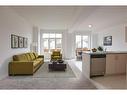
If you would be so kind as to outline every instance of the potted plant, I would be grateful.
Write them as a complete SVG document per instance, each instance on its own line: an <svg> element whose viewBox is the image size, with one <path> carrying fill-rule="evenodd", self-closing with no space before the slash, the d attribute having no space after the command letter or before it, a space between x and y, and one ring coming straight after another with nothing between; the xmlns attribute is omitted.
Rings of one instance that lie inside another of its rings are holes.
<svg viewBox="0 0 127 95"><path fill-rule="evenodd" d="M98 51L103 51L103 47L102 46L98 46L97 50L98 48Z"/></svg>

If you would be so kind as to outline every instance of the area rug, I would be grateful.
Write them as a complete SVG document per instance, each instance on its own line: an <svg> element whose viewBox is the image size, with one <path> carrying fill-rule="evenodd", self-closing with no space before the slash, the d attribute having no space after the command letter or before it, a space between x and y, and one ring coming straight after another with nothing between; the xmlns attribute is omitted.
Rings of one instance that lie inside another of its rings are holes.
<svg viewBox="0 0 127 95"><path fill-rule="evenodd" d="M49 62L47 62L43 64L39 69L33 76L33 78L72 78L76 77L74 73L68 63L66 61L67 67L68 68L64 71L49 71L48 66Z"/></svg>
<svg viewBox="0 0 127 95"><path fill-rule="evenodd" d="M0 89L96 89L96 87L92 84L90 80L89 80L84 76L77 77L73 72L72 70L74 70L74 69L72 65L74 65L74 63L69 61L66 62L68 62L67 66L67 70L64 72L60 71L54 72L49 72L48 69L48 64L46 63L43 64L39 69L32 77L32 75L28 76L29 75L25 76L9 76L4 78L0 80ZM73 69L71 69L72 67Z"/></svg>

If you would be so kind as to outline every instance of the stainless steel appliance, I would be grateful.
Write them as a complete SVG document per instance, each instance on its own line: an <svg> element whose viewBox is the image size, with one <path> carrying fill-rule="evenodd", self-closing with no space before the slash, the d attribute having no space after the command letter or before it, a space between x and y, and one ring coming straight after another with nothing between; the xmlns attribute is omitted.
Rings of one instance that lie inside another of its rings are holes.
<svg viewBox="0 0 127 95"><path fill-rule="evenodd" d="M105 74L106 64L106 54L91 54L91 58L90 71L90 76L92 77L93 76L104 75Z"/></svg>

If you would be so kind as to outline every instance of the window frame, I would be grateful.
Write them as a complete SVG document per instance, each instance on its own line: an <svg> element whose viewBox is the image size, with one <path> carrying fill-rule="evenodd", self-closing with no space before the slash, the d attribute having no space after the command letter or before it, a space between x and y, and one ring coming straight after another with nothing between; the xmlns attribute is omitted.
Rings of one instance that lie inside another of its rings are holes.
<svg viewBox="0 0 127 95"><path fill-rule="evenodd" d="M45 51L44 44L44 39L48 39L48 52L52 52L50 51L55 50L50 48L50 39L54 39L55 41L55 49L59 49L62 51L62 33L56 33L58 32L54 33L55 32L52 33L42 33L42 41L43 45L42 43L43 47L43 50L45 53L44 49ZM57 39L61 39L61 48L56 48L56 43ZM43 38L43 34L48 34L49 36L48 38ZM51 34L55 34L55 37L54 38L50 37L50 35ZM61 34L61 37L56 37L57 34Z"/></svg>
<svg viewBox="0 0 127 95"><path fill-rule="evenodd" d="M88 35L84 35L79 34L75 35L75 42L76 46L75 44L76 48L84 48L85 48L85 47L83 47L83 36L87 36L88 38L88 47L86 47L87 48L90 48L90 36ZM76 38L76 36L80 36L81 37L80 41L81 45L81 47L77 47ZM86 41L85 40L85 42L86 42Z"/></svg>

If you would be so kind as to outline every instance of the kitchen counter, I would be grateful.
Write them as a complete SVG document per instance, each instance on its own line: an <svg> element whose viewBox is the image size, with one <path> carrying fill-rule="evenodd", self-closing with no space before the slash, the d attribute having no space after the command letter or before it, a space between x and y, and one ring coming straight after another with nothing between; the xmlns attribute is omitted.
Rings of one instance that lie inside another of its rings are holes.
<svg viewBox="0 0 127 95"><path fill-rule="evenodd" d="M105 75L112 75L125 74L126 72L127 56L127 51L108 51L104 52L83 52L82 57L82 64L83 62L82 66L83 74L84 74L89 78L90 78L91 70L91 66L92 68L91 64L92 60L91 62L92 58L91 57L101 56L104 55L102 56L106 55L106 62L105 71ZM99 67L101 66L97 66L97 68Z"/></svg>
<svg viewBox="0 0 127 95"><path fill-rule="evenodd" d="M127 51L107 51L106 54L127 54Z"/></svg>
<svg viewBox="0 0 127 95"><path fill-rule="evenodd" d="M89 51L91 52L83 52L83 53L92 55L95 54L127 54L127 51L108 51L104 52L106 51L99 52L95 52Z"/></svg>
<svg viewBox="0 0 127 95"><path fill-rule="evenodd" d="M87 54L91 55L96 54L106 54L106 52L93 52L89 51L91 52L83 52L83 54Z"/></svg>

